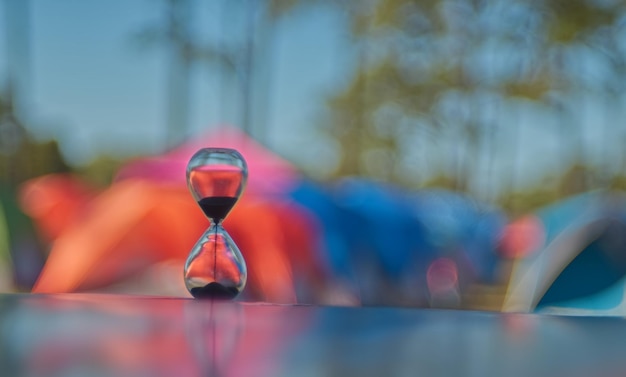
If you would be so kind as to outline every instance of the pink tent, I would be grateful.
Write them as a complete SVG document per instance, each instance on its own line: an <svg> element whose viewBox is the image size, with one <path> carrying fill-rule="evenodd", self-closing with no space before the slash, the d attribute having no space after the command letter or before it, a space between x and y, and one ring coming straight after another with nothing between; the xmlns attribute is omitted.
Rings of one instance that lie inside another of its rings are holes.
<svg viewBox="0 0 626 377"><path fill-rule="evenodd" d="M232 127L226 127L213 130L180 146L161 156L138 159L124 166L117 174L117 181L131 177L148 179L179 184L185 184L185 173L186 165L193 154L201 148L210 147L217 147L232 148L238 150L247 161L249 173L246 194L269 196L280 194L290 187L299 177L297 170L293 165L267 149L240 130Z"/></svg>

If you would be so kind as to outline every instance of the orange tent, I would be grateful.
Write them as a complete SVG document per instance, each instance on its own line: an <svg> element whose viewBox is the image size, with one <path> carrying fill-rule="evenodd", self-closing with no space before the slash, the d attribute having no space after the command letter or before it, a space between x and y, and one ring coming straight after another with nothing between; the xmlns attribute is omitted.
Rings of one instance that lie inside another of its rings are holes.
<svg viewBox="0 0 626 377"><path fill-rule="evenodd" d="M21 204L40 226L47 239L52 240L50 255L33 290L40 293L97 290L166 294L187 296L182 277L183 264L194 244L209 224L187 189L184 178L187 159L201 146L235 147L246 157L249 168L248 189L223 224L240 248L248 266L248 283L243 295L245 299L287 303L296 301L296 279L307 279L305 286L318 287L322 274L313 246L314 228L304 211L295 204L281 198L280 192L296 179L295 168L265 149L242 133L232 129L222 129L210 134L204 142L195 141L160 157L138 160L121 169L116 182L97 195L87 192L75 178L52 176L42 177L29 182L22 189ZM69 190L59 189L64 186L76 188Z"/></svg>

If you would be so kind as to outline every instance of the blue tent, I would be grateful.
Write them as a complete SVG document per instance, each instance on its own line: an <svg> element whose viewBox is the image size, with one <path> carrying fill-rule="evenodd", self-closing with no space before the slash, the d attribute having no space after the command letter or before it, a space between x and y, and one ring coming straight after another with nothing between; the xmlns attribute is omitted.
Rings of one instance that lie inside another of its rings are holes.
<svg viewBox="0 0 626 377"><path fill-rule="evenodd" d="M623 304L624 288L626 269L626 197L623 193L596 191L573 197L538 211L536 215L543 225L546 237L544 245L530 257L520 262L516 268L511 280L509 293L505 305L506 310L522 311L537 310L554 310L558 308L576 309L580 312L586 312L590 310L609 312Z"/></svg>
<svg viewBox="0 0 626 377"><path fill-rule="evenodd" d="M443 256L456 260L460 270L458 274L469 280L489 281L492 277L497 260L496 248L499 236L505 224L505 218L499 211L484 208L467 198L448 191L436 190L411 193L391 185L370 180L349 178L324 186L308 181L301 182L291 193L292 199L310 210L318 219L323 252L332 273L341 280L354 282L359 287L361 299L368 294L370 302L376 303L380 296L389 294L389 286L395 291L412 292L417 300L424 295L426 270L432 261Z"/></svg>

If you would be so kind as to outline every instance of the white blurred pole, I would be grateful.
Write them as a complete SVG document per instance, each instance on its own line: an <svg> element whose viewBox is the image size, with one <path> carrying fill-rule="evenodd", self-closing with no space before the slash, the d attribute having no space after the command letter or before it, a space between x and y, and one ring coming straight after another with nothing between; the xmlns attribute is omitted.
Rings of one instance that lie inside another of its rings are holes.
<svg viewBox="0 0 626 377"><path fill-rule="evenodd" d="M168 10L169 22L167 30L169 45L169 62L167 84L167 149L182 143L188 135L189 127L190 76L192 59L192 44L190 28L191 18L191 9L189 0L168 0Z"/></svg>
<svg viewBox="0 0 626 377"><path fill-rule="evenodd" d="M241 72L242 84L242 127L245 132L251 136L255 136L252 128L253 96L254 60L254 50L256 4L256 0L248 0L246 3L245 15L246 31L244 46L245 54L244 52L243 72Z"/></svg>
<svg viewBox="0 0 626 377"><path fill-rule="evenodd" d="M14 111L19 118L23 119L27 114L27 103L30 99L31 82L30 81L31 65L30 30L31 32L30 17L30 0L4 0L5 25L7 74L5 83L13 104Z"/></svg>

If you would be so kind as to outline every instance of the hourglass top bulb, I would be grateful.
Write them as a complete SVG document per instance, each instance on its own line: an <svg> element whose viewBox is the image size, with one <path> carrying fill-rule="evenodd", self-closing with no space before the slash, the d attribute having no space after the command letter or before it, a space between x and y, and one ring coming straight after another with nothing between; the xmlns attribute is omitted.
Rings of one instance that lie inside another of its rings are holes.
<svg viewBox="0 0 626 377"><path fill-rule="evenodd" d="M225 218L239 198L245 187L247 176L247 166L241 154L235 150L223 148L206 148L198 151L191 159L187 168L187 179L189 188L193 196L207 217L217 224Z"/></svg>

